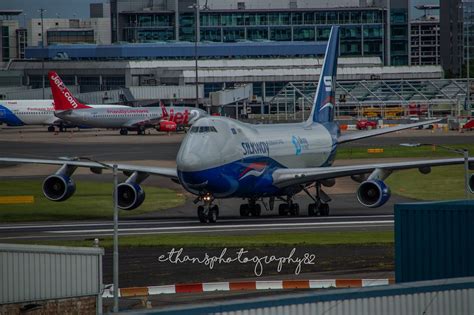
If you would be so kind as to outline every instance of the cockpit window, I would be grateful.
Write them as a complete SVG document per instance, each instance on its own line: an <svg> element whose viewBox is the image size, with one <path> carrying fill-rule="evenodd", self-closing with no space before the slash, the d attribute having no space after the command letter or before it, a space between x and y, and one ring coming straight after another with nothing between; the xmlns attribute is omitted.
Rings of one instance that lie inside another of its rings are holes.
<svg viewBox="0 0 474 315"><path fill-rule="evenodd" d="M195 126L197 127L193 127L190 129L190 133L202 133L217 132L216 128L212 126L198 126L200 127Z"/></svg>

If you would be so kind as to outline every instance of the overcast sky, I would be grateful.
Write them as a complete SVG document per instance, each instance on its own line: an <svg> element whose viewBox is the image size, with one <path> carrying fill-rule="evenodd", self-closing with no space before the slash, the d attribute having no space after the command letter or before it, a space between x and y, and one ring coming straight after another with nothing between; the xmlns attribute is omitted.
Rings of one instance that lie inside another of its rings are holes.
<svg viewBox="0 0 474 315"><path fill-rule="evenodd" d="M107 2L104 0L0 0L0 9L16 9L23 10L23 13L26 13L26 19L39 18L39 14L38 9L43 8L47 10L44 14L44 17L53 18L59 15L60 18L73 18L75 16L79 18L85 18L89 17L89 4L94 3ZM19 19L21 24L23 24L24 17L20 15Z"/></svg>

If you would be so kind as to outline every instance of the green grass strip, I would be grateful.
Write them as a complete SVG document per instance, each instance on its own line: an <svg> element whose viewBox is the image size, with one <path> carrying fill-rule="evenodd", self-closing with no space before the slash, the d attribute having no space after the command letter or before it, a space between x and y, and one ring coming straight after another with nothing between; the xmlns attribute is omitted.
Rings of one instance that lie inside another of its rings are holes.
<svg viewBox="0 0 474 315"><path fill-rule="evenodd" d="M0 222L44 221L73 220L98 219L112 218L113 212L112 194L113 188L111 183L103 183L87 181L80 181L76 182L76 193L69 199L63 202L56 202L50 201L42 195L42 180L27 180L9 179L0 181L0 196L19 195L33 195L36 203L28 204L0 205ZM173 207L183 204L185 200L184 195L173 190L154 187L143 187L146 192L146 197L144 203L138 208L132 211L121 211L119 216L135 215Z"/></svg>
<svg viewBox="0 0 474 315"><path fill-rule="evenodd" d="M426 175L421 174L417 169L398 171L393 173L386 181L394 194L420 200L443 200L464 199L465 195L464 184L464 164L438 167L433 167L431 173Z"/></svg>
<svg viewBox="0 0 474 315"><path fill-rule="evenodd" d="M391 146L378 146L375 141L373 146L361 147L338 147L336 159L359 159L382 158L425 158L460 157L460 154L453 153L439 147L426 146L414 147L405 147L397 145ZM460 145L449 145L450 148L460 149L465 148L474 153L474 144L462 144ZM384 149L384 153L369 153L366 151L370 148L380 148Z"/></svg>
<svg viewBox="0 0 474 315"><path fill-rule="evenodd" d="M180 247L260 247L264 246L323 245L355 244L359 245L378 244L388 244L394 242L394 235L393 231L377 231L371 232L361 231L347 232L320 232L288 233L284 232L274 233L265 233L253 235L211 235L189 234L184 235L168 234L164 234L137 236L125 236L119 237L119 242L120 246L129 247L148 247L157 246ZM69 240L53 241L41 241L21 242L24 243L50 245L73 246L83 246L88 247L92 246L93 240L89 240L73 241ZM108 237L100 240L100 246L108 248L112 247L112 238Z"/></svg>

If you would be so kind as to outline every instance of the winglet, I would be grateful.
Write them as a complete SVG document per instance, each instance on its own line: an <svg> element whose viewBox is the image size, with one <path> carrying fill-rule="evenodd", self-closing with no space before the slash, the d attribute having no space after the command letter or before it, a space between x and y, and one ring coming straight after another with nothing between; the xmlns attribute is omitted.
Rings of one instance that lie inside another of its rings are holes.
<svg viewBox="0 0 474 315"><path fill-rule="evenodd" d="M54 103L54 107L55 111L70 110L90 108L90 107L78 101L64 84L63 82L56 72L50 71L48 75L53 96Z"/></svg>

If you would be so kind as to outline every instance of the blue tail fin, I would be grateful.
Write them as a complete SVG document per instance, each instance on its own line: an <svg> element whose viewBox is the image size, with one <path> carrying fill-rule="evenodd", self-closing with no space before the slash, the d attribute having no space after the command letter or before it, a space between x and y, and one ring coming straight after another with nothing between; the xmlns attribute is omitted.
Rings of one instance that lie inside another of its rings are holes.
<svg viewBox="0 0 474 315"><path fill-rule="evenodd" d="M316 122L321 123L325 123L333 121L334 116L335 96L335 90L337 70L337 63L339 51L339 26L333 26L330 35L327 45L325 57L314 100L311 114L308 120L308 123L312 123Z"/></svg>

